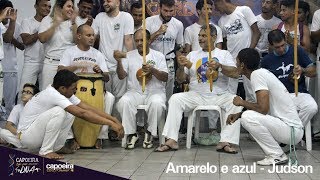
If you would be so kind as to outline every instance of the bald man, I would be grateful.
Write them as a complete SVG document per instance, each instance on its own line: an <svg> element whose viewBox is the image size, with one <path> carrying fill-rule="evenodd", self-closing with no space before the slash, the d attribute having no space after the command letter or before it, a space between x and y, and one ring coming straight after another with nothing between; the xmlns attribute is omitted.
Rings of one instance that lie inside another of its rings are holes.
<svg viewBox="0 0 320 180"><path fill-rule="evenodd" d="M101 52L97 50L92 47L94 43L94 30L89 25L83 24L78 27L77 32L77 45L74 46L66 50L63 54L57 70L66 69L75 73L95 73L102 74L104 82L108 82L109 80L108 70L106 62L106 58ZM109 114L111 113L115 98L110 92L106 92L105 97L105 112ZM107 139L107 132L108 126L103 126L101 130L96 144L96 148L100 149L102 144L100 139ZM76 149L80 147L75 141L71 149ZM69 138L73 138L73 133L70 134Z"/></svg>

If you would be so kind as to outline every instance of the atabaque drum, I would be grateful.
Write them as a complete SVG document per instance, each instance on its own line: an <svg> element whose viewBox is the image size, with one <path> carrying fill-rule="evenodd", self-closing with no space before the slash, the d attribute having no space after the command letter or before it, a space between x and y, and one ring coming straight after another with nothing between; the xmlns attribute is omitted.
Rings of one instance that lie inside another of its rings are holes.
<svg viewBox="0 0 320 180"><path fill-rule="evenodd" d="M77 84L77 90L75 95L82 101L102 111L104 110L104 98L103 83L102 78L104 77L100 74L85 74L79 73L77 74L80 79ZM94 124L86 121L80 118L76 117L73 124L73 130L74 136L76 140L81 147L93 147L100 133L101 125Z"/></svg>

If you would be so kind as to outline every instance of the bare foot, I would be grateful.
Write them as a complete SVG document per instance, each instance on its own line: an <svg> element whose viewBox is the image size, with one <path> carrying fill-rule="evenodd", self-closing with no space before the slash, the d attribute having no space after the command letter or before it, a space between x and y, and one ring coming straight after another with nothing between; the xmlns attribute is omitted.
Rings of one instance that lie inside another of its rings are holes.
<svg viewBox="0 0 320 180"><path fill-rule="evenodd" d="M73 154L76 150L68 148L69 147L64 146L59 150L58 149L57 153L62 154Z"/></svg>
<svg viewBox="0 0 320 180"><path fill-rule="evenodd" d="M80 146L75 139L72 139L70 143L70 147L69 148L74 151L78 150L79 148L80 150Z"/></svg>
<svg viewBox="0 0 320 180"><path fill-rule="evenodd" d="M4 139L0 138L0 144L8 145L8 144Z"/></svg>
<svg viewBox="0 0 320 180"><path fill-rule="evenodd" d="M42 156L49 159L59 160L60 159L64 159L64 157L63 156L58 154L54 152L50 152L52 153L49 153L45 155Z"/></svg>
<svg viewBox="0 0 320 180"><path fill-rule="evenodd" d="M97 139L97 140L95 144L95 148L98 149L102 149L102 145L103 141L102 139Z"/></svg>
<svg viewBox="0 0 320 180"><path fill-rule="evenodd" d="M164 145L160 145L156 150L155 148L155 152L163 152L170 151L174 151L178 150L179 146L178 146L177 142L172 139L170 139L166 141Z"/></svg>

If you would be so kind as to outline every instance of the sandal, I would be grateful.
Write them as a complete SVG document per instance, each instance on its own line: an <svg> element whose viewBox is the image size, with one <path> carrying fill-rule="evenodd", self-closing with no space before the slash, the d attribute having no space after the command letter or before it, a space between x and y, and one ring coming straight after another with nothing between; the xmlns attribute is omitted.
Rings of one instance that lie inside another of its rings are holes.
<svg viewBox="0 0 320 180"><path fill-rule="evenodd" d="M179 149L177 148L173 148L170 146L165 144L161 144L163 145L159 145L161 146L157 148L153 151L156 152L165 152L172 151L176 151ZM166 147L166 149L162 150L160 150L164 147Z"/></svg>
<svg viewBox="0 0 320 180"><path fill-rule="evenodd" d="M217 149L216 151L230 154L237 154L238 153L233 147L232 148L230 144L226 144L221 148ZM226 147L230 148L228 149L230 150L226 150Z"/></svg>

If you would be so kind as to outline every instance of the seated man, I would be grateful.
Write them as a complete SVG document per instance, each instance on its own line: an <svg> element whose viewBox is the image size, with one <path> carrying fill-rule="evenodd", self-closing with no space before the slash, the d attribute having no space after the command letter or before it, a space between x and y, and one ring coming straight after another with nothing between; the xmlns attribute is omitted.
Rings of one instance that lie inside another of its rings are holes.
<svg viewBox="0 0 320 180"><path fill-rule="evenodd" d="M108 125L112 127L117 133L119 137L123 137L123 128L120 122L115 118L79 100L74 94L76 92L77 82L80 78L75 74L67 70L59 70L55 76L52 84L32 98L26 105L21 114L20 121L18 128L18 136L23 146L31 149L40 148L39 155L52 159L61 159L64 157L55 152L59 150L64 146L69 131L73 123L74 118L71 117L68 113L95 124Z"/></svg>
<svg viewBox="0 0 320 180"><path fill-rule="evenodd" d="M18 126L19 122L20 115L25 105L33 96L39 92L39 90L35 85L27 83L28 84L24 84L23 89L21 93L21 99L22 103L15 106L13 108L8 118L7 122L5 126L5 130L0 128L0 144L10 144L18 148L22 148L21 142L20 141L17 137L17 129L16 127Z"/></svg>
<svg viewBox="0 0 320 180"><path fill-rule="evenodd" d="M108 69L106 63L106 59L104 55L99 51L93 48L94 40L94 32L92 28L88 25L84 24L79 26L77 30L77 45L65 50L59 63L58 70L66 69L75 73L97 73L102 74L104 82L106 82L109 80ZM111 114L112 109L115 99L115 98L110 92L106 92L104 100L105 110L106 113ZM95 146L98 149L102 148L102 139L107 139L108 137L107 130L108 132L108 126L102 126L98 139ZM72 149L78 149L79 147L76 141L72 141ZM68 138L69 139L73 137L72 129Z"/></svg>
<svg viewBox="0 0 320 180"><path fill-rule="evenodd" d="M128 135L128 142L126 148L131 149L135 147L135 144L138 139L138 135L136 129L136 123L137 106L143 104L147 105L147 111L148 118L147 122L148 126L145 136L143 146L145 148L153 148L152 137L157 135L157 123L159 122L166 107L165 83L168 78L168 72L165 58L163 54L159 52L149 48L150 33L146 30L146 64L143 64L143 30L139 29L134 34L134 39L137 49L127 53L127 58L123 59L117 59L117 72L119 79L123 79L127 76L128 86L128 90L122 97L117 104L117 108L121 116L125 134ZM146 73L145 92L142 91L141 74L137 76L137 71L142 67L142 73Z"/></svg>
<svg viewBox="0 0 320 180"><path fill-rule="evenodd" d="M199 43L202 49L197 51L190 52L187 57L183 56L178 57L178 61L179 67L177 71L177 80L182 82L188 78L190 79L189 92L179 93L173 95L169 101L169 108L167 117L163 132L163 135L168 139L164 144L155 150L161 152L169 150L178 150L178 135L183 112L191 111L196 107L200 105L219 105L226 116L222 117L222 121L226 121L227 116L232 113L240 112L242 108L234 106L232 102L234 96L228 92L228 87L229 77L237 79L238 75L232 56L228 51L213 47L211 52L214 60L208 62L208 40L206 32L206 26L202 26L199 35ZM239 144L240 128L240 122L223 127L222 126L221 139L217 146L218 151L229 153L238 153L230 144ZM214 70L218 71L218 76L217 80L213 82L213 91L210 93L209 81L206 75L207 68L210 71ZM213 45L216 39L217 33L215 26L210 25L211 44Z"/></svg>
<svg viewBox="0 0 320 180"><path fill-rule="evenodd" d="M248 110L235 114L230 114L226 123L231 124L241 121L241 125L250 133L260 146L267 156L262 160L257 162L258 165L266 165L281 164L287 162L288 158L279 145L279 143L289 144L292 136L292 129L294 129L294 140L297 144L302 139L303 133L303 127L296 110L295 105L291 98L289 93L284 85L270 72L264 68L259 69L260 57L258 52L254 49L247 48L240 51L237 58L237 67L240 74L245 76L250 79L253 90L256 95L256 103L253 103L243 100L238 96L234 98L233 103L237 106L242 106Z"/></svg>
<svg viewBox="0 0 320 180"><path fill-rule="evenodd" d="M284 85L289 92L292 99L295 104L299 114L300 119L301 119L304 126L310 121L317 112L318 108L317 104L313 98L308 92L306 86L305 77L316 77L316 68L314 64L310 59L308 55L302 48L298 46L298 64L295 68L293 63L294 57L293 46L286 43L285 35L282 31L278 30L272 30L268 35L268 40L274 51L264 57L261 62L261 67L267 69L273 73ZM300 76L298 87L298 96L295 96L294 89L293 73L296 73L299 78Z"/></svg>

